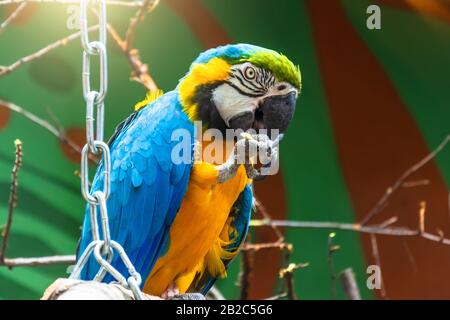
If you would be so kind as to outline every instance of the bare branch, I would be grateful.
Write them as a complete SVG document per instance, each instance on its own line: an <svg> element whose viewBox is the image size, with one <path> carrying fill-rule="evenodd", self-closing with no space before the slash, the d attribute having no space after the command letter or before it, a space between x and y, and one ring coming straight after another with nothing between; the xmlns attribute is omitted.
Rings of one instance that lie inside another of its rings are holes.
<svg viewBox="0 0 450 320"><path fill-rule="evenodd" d="M130 19L130 23L126 32L125 41L125 48L128 52L132 48L134 40L137 27L141 21L143 21L147 13L151 12L159 4L159 0L143 0L141 7L137 11L134 17Z"/></svg>
<svg viewBox="0 0 450 320"><path fill-rule="evenodd" d="M59 264L63 264L70 265L75 263L76 259L75 255L65 255L61 256L52 256L40 257L18 258L5 258L3 262L0 262L0 264L9 268L20 267L42 266L46 265Z"/></svg>
<svg viewBox="0 0 450 320"><path fill-rule="evenodd" d="M361 225L365 225L376 215L381 211L390 197L405 183L406 179L421 168L428 163L438 155L446 146L450 141L450 134L444 138L444 139L438 146L438 147L418 162L406 170L397 180L393 185L388 188L383 196L379 200L376 204L369 212L361 222Z"/></svg>
<svg viewBox="0 0 450 320"><path fill-rule="evenodd" d="M294 279L294 273L299 269L305 268L309 266L309 263L301 263L299 264L291 263L285 268L280 270L279 273L280 278L284 279L286 284L286 292L281 294L276 297L280 299L280 296L286 296L288 299L293 300L297 300L297 296L295 292Z"/></svg>
<svg viewBox="0 0 450 320"><path fill-rule="evenodd" d="M336 300L337 296L336 275L334 267L334 262L333 257L335 252L339 250L341 248L337 245L333 245L333 238L335 237L335 233L333 232L328 235L328 257L327 259L330 276L331 284L331 298Z"/></svg>
<svg viewBox="0 0 450 320"><path fill-rule="evenodd" d="M61 142L65 143L75 151L79 153L81 152L80 147L66 136L64 131L59 130L59 129L52 125L47 121L30 112L19 106L10 102L0 99L0 107L5 107L15 112L20 114L34 123L42 127L58 138Z"/></svg>
<svg viewBox="0 0 450 320"><path fill-rule="evenodd" d="M380 255L379 253L377 240L375 235L373 234L370 235L372 249L372 253L375 260L376 265L378 266L380 270L381 296L382 298L386 298L386 293L384 285L384 282L382 274L381 261Z"/></svg>
<svg viewBox="0 0 450 320"><path fill-rule="evenodd" d="M107 24L107 29L114 42L117 46L122 52L128 60L129 64L132 69L131 80L135 81L141 84L145 87L147 91L157 91L158 87L153 79L150 75L148 71L148 66L142 62L138 50L134 48L130 48L126 40L123 40L115 28L111 24ZM98 15L98 12L94 9L91 10L95 13L94 14Z"/></svg>
<svg viewBox="0 0 450 320"><path fill-rule="evenodd" d="M258 243L254 244L250 243L245 243L242 248L241 250L244 251L258 251L264 249L271 249L276 248L281 250L285 250L292 251L293 246L289 243L281 242L281 243L277 241L276 242L262 243Z"/></svg>
<svg viewBox="0 0 450 320"><path fill-rule="evenodd" d="M10 14L0 26L0 34L14 19L18 18L17 17L20 13L27 5L27 3L25 2L23 3L22 3Z"/></svg>
<svg viewBox="0 0 450 320"><path fill-rule="evenodd" d="M48 3L69 4L79 4L79 0L0 0L0 5L5 5L21 3ZM142 6L142 1L129 1L111 0L107 0L104 2L108 5L112 5L126 7L138 7Z"/></svg>
<svg viewBox="0 0 450 320"><path fill-rule="evenodd" d="M9 109L14 112L20 114L29 120L47 130L53 135L61 142L65 144L72 149L75 153L81 153L81 149L79 145L69 138L66 134L65 130L61 127L59 122L52 113L51 116L58 126L56 127L48 122L48 121L41 118L36 115L13 103L5 100L0 99L0 107L4 107ZM99 159L93 154L89 154L89 158L92 162L96 163ZM49 109L46 110L49 112Z"/></svg>
<svg viewBox="0 0 450 320"><path fill-rule="evenodd" d="M255 206L257 210L263 217L265 219L270 222L272 218L271 217L262 203L255 197L254 200ZM284 241L284 237L282 232L281 231L277 226L271 224L270 226L273 230L278 239L277 238L277 243L280 243Z"/></svg>
<svg viewBox="0 0 450 320"><path fill-rule="evenodd" d="M450 245L450 239L448 238L442 237L442 234L436 235L428 232L420 233L420 230L414 230L404 227L383 227L380 225L371 225L363 226L357 223L320 222L306 221L276 220L271 220L270 223L265 220L252 220L249 226L256 227L268 226L271 224L282 227L313 229L321 229L338 230L351 231L369 234L404 237L420 237L427 240L441 243L445 245Z"/></svg>
<svg viewBox="0 0 450 320"><path fill-rule="evenodd" d="M423 201L420 203L419 218L419 231L422 235L425 231L425 217L426 207L426 203L427 202Z"/></svg>
<svg viewBox="0 0 450 320"><path fill-rule="evenodd" d="M0 67L0 77L8 74L20 67L24 64L37 59L47 54L55 49L66 45L72 41L80 37L80 31L72 34L62 39L56 41L41 49L34 53L27 56L21 58L15 62L8 66L4 66ZM88 27L88 31L91 32L98 29L98 24L89 28Z"/></svg>
<svg viewBox="0 0 450 320"><path fill-rule="evenodd" d="M266 300L279 300L283 298L287 297L288 294L285 292L280 294L279 294L263 299Z"/></svg>
<svg viewBox="0 0 450 320"><path fill-rule="evenodd" d="M402 187L406 188L410 188L422 186L428 185L430 184L430 180L426 179L421 179L423 180L413 181L405 181L402 185Z"/></svg>
<svg viewBox="0 0 450 320"><path fill-rule="evenodd" d="M2 245L0 248L0 263L4 262L8 243L8 236L9 236L13 218L14 209L17 205L17 196L18 180L18 176L22 163L23 152L22 149L22 142L17 138L14 143L15 145L15 159L11 174L11 182L9 198L8 204L8 208L7 221L4 229L2 233Z"/></svg>
<svg viewBox="0 0 450 320"><path fill-rule="evenodd" d="M141 61L138 49L129 49L128 51L125 41L120 37L118 33L112 25L108 23L107 28L109 33L118 47L126 57L132 69L132 74L131 79L141 84L145 87L147 91L154 91L158 90L158 87L153 79L149 74L148 70L148 66Z"/></svg>
<svg viewBox="0 0 450 320"><path fill-rule="evenodd" d="M240 300L247 300L248 298L248 294L250 285L250 281L251 273L253 269L254 259L254 251L243 251L241 257L241 267L239 283L240 291Z"/></svg>

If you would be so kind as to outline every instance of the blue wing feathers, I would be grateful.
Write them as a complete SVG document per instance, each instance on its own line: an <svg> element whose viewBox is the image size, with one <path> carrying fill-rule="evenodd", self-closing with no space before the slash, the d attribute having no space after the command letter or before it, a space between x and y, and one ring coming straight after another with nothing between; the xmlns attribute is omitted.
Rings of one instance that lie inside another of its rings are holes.
<svg viewBox="0 0 450 320"><path fill-rule="evenodd" d="M183 163L175 165L171 160L171 151L176 142L171 140L172 131L179 128L188 130L191 134L193 146L194 129L193 124L182 111L176 92L170 92L146 107L135 113L119 125L110 142L112 166L111 179L111 193L107 203L110 225L111 237L122 245L139 273L140 271L144 283L155 262L162 252L168 240L168 230L179 208L187 187L192 163ZM87 208L82 234L79 253L83 251L91 240L91 230L89 213ZM98 271L98 265L92 257L86 265L81 275L81 279L92 279ZM101 174L97 174L93 182L92 191L99 190L103 187L103 179ZM116 255L111 263L123 274L127 274L125 267ZM112 280L109 276L104 278L105 282ZM98 173L103 170L100 163Z"/></svg>

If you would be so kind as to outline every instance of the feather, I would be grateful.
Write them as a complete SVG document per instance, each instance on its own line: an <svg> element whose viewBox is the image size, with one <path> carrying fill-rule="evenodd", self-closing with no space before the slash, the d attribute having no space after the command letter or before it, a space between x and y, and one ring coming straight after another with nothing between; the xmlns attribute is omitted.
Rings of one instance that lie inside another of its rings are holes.
<svg viewBox="0 0 450 320"><path fill-rule="evenodd" d="M156 260L162 255L168 240L168 232L186 191L192 165L191 163L172 164L170 157L175 142L170 141L173 128L182 128L188 130L194 138L194 128L192 123L181 110L181 106L176 92L169 92L152 103L151 107L141 108L120 124L110 141L111 159L113 166L111 174L111 193L107 203L111 238L119 242L128 254L131 261L145 281ZM87 206L83 227L79 254L83 251L92 240L89 210ZM81 278L85 280L92 279L98 271L98 265L92 256L82 270ZM93 182L92 191L101 190L103 185L102 171L104 167L100 164ZM128 272L116 253L111 263L120 272L125 276ZM106 276L104 282L113 280L110 276Z"/></svg>

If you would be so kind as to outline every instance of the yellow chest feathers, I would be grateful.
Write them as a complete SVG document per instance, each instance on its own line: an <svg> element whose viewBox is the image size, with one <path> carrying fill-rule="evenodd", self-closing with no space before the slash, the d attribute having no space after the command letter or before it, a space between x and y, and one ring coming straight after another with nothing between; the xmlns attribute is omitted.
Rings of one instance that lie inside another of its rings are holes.
<svg viewBox="0 0 450 320"><path fill-rule="evenodd" d="M235 254L222 249L229 241L230 229L228 216L233 205L244 188L250 181L247 177L244 167L240 167L235 177L223 184L217 184L217 177L218 173L213 164L199 162L194 165L186 193L179 210L170 230L170 242L168 252L157 261L145 284L144 291L151 294L160 295L171 285L175 283L180 292L185 292L190 286L196 275L207 272L214 277L224 277L226 273L222 259L231 259Z"/></svg>

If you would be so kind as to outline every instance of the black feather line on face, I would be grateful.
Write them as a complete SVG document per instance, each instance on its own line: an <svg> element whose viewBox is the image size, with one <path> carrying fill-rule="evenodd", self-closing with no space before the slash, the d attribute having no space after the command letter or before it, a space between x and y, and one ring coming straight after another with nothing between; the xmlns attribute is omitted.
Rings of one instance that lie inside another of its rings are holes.
<svg viewBox="0 0 450 320"><path fill-rule="evenodd" d="M219 82L214 84L201 86L197 90L194 98L197 108L197 112L201 121L202 121L204 126L206 125L209 128L214 128L219 130L225 134L225 131L228 127L220 115L213 101L212 96L213 90L225 82Z"/></svg>
<svg viewBox="0 0 450 320"><path fill-rule="evenodd" d="M242 79L238 74L234 74L230 76L232 77L230 78L234 78L238 80L241 85L252 92L253 92L256 94L260 94L260 93L264 94L265 91L261 88L259 88L255 86L251 83ZM248 85L252 85L253 87L253 88L250 86Z"/></svg>
<svg viewBox="0 0 450 320"><path fill-rule="evenodd" d="M229 85L235 89L241 94L245 96L254 97L260 97L264 95L265 93L256 94L252 94L245 92L242 90L237 86L231 82L230 81L226 81L228 85Z"/></svg>
<svg viewBox="0 0 450 320"><path fill-rule="evenodd" d="M236 73L234 76L241 82L241 84L247 88L252 91L265 91L264 88L265 87L259 87L253 82L254 80L251 81L246 79L245 76L239 68L238 70L239 74ZM258 76L258 73L255 69L255 80Z"/></svg>

